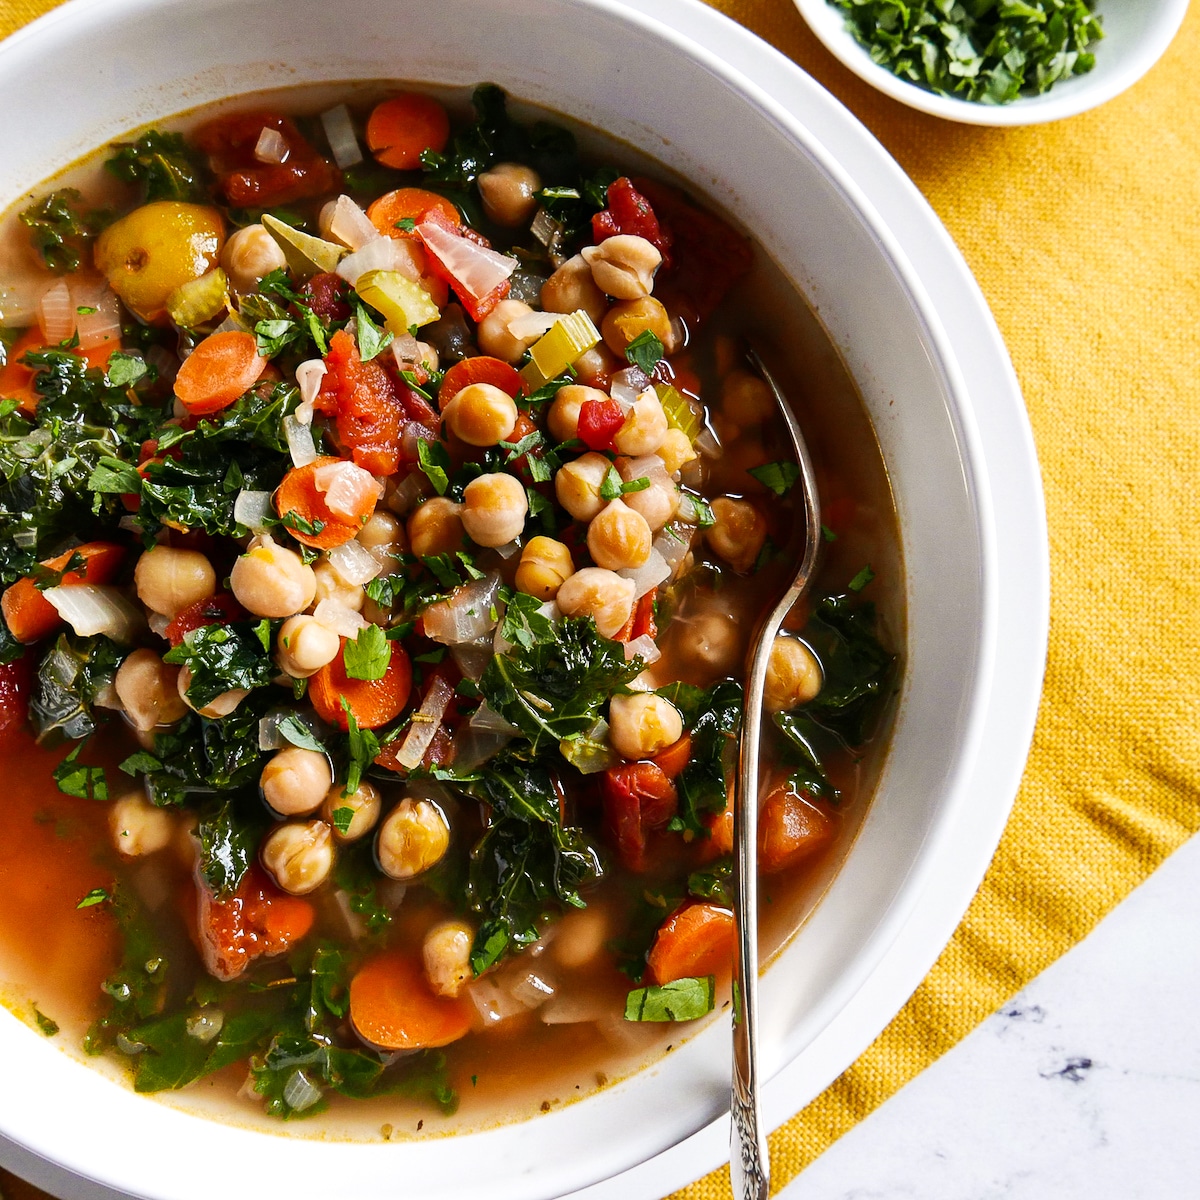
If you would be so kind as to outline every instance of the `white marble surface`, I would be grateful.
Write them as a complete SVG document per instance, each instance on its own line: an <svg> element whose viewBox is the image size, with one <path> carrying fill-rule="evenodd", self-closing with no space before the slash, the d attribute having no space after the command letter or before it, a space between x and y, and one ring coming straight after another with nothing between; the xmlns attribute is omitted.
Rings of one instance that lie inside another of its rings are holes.
<svg viewBox="0 0 1200 1200"><path fill-rule="evenodd" d="M782 1200L1184 1200L1200 1194L1200 840L1194 837L1082 941L946 1055L847 1134L781 1193Z"/></svg>

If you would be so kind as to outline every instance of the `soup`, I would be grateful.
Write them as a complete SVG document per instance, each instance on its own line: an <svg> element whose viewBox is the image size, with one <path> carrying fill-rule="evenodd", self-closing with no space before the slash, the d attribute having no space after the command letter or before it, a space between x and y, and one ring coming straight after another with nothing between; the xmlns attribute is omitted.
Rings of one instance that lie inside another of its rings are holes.
<svg viewBox="0 0 1200 1200"><path fill-rule="evenodd" d="M759 852L768 950L792 933L849 847L878 767L894 660L876 635L873 594L882 602L885 644L899 643L900 568L887 483L868 422L817 322L737 229L619 147L577 144L559 124L513 120L498 88L477 89L473 117L431 95L363 88L332 108L325 95L256 96L134 136L35 196L4 228L3 628L4 760L11 772L11 836L0 856L9 902L0 918L10 1008L144 1090L250 1124L308 1116L304 1130L375 1138L452 1130L563 1103L663 1052L726 1002L731 951L729 783L750 634L791 571L797 471L769 389L743 362L744 337L775 359L812 439L825 509L826 549L816 591L777 642L767 694L772 720Z"/></svg>

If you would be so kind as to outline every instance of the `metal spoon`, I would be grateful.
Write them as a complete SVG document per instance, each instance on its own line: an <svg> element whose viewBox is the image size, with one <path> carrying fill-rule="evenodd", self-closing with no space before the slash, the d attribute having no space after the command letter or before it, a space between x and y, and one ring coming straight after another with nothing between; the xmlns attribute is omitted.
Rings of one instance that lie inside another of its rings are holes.
<svg viewBox="0 0 1200 1200"><path fill-rule="evenodd" d="M746 353L751 365L769 387L789 432L800 473L798 480L805 524L803 555L789 587L758 627L752 646L739 748L738 784L734 802L734 831L733 906L736 928L733 982L734 995L730 1154L732 1190L736 1200L767 1200L770 1168L765 1130L760 1120L757 1051L758 920L756 859L759 787L758 764L764 691L768 661L780 624L810 584L820 546L820 507L811 460L798 422L775 381L753 348Z"/></svg>

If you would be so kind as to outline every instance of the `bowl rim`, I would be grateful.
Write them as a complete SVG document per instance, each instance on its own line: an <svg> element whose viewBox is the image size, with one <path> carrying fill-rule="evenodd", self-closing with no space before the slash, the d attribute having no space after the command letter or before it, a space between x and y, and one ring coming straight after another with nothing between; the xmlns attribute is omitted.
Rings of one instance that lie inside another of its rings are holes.
<svg viewBox="0 0 1200 1200"><path fill-rule="evenodd" d="M925 113L964 124L1004 127L1046 123L1074 116L1106 103L1139 81L1163 55L1174 38L1187 11L1188 0L1161 0L1158 17L1152 23L1148 34L1120 56L1103 76L1075 76L1069 89L1056 86L1040 96L1023 97L1004 105L989 105L936 94L900 77L873 61L865 50L846 29L841 14L826 0L792 0L803 19L827 50L855 75L893 99Z"/></svg>
<svg viewBox="0 0 1200 1200"><path fill-rule="evenodd" d="M941 348L947 381L947 393L957 396L959 406L954 413L960 420L963 445L971 451L981 480L986 480L966 390L958 374L953 351L940 332L940 319L926 296L923 285L885 223L854 181L842 170L823 143L816 147L801 118L789 112L709 50L702 50L701 59L710 71L727 78L733 77L739 90L771 119L781 124L809 150L820 150L815 156L829 178L851 201L864 223L889 247L892 266L901 276L924 326ZM33 37L43 21L53 25L83 7L131 10L160 6L152 0L74 0L21 31L7 45ZM655 18L643 18L647 31L670 40L688 42L689 54L704 49ZM631 20L631 7L616 0L576 0L593 7L620 14L623 20ZM900 905L889 917L888 945L904 918ZM983 704L977 695L974 742L982 737ZM987 554L989 514L981 513L981 552ZM6 47L0 47L0 63L2 67ZM55 1147L55 1156L61 1161L61 1147ZM878 945L877 954L882 955L887 945ZM861 978L851 990L856 992Z"/></svg>

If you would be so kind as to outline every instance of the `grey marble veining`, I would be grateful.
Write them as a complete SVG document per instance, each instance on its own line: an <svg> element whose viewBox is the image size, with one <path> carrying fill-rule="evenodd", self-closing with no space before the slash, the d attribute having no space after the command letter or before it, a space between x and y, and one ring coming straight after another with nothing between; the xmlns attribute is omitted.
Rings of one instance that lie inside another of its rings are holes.
<svg viewBox="0 0 1200 1200"><path fill-rule="evenodd" d="M1200 840L1193 838L1089 935L935 1064L851 1131L780 1194L784 1200L1185 1200L1200 1198Z"/></svg>

